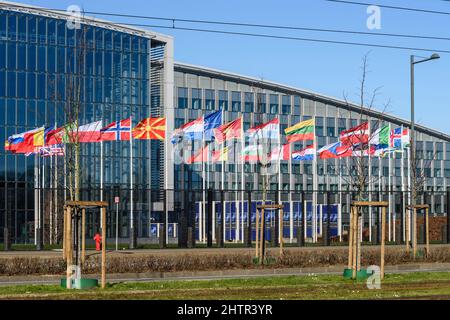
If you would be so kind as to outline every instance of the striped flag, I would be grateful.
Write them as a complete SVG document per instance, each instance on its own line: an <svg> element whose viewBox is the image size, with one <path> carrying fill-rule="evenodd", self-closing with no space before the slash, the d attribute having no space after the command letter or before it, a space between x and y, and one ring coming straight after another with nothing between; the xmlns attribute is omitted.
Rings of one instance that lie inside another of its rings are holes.
<svg viewBox="0 0 450 320"><path fill-rule="evenodd" d="M260 145L250 145L246 147L245 147L242 152L242 160L246 162L258 162L260 159L259 155L262 149L262 146Z"/></svg>
<svg viewBox="0 0 450 320"><path fill-rule="evenodd" d="M302 122L300 122L295 125L285 129L286 138L288 143L299 141L310 140L314 140L314 131L315 121L314 119L310 119Z"/></svg>
<svg viewBox="0 0 450 320"><path fill-rule="evenodd" d="M369 133L368 122L366 122L362 124L345 131L341 132L340 137L340 141L344 144L348 145L367 144L369 140Z"/></svg>
<svg viewBox="0 0 450 320"><path fill-rule="evenodd" d="M219 144L221 144L225 141L233 139L240 139L242 135L242 118L239 118L235 120L225 124L215 129L214 130L215 141Z"/></svg>
<svg viewBox="0 0 450 320"><path fill-rule="evenodd" d="M228 147L225 147L225 148L218 150L212 152L211 159L213 163L223 161L228 161Z"/></svg>
<svg viewBox="0 0 450 320"><path fill-rule="evenodd" d="M292 160L298 161L313 160L315 156L316 150L313 144L303 149L298 151L294 151L292 154Z"/></svg>
<svg viewBox="0 0 450 320"><path fill-rule="evenodd" d="M247 132L251 139L257 138L262 139L262 138L271 139L276 140L274 139L279 139L280 132L279 127L279 118L275 118L268 122L252 128L248 129Z"/></svg>

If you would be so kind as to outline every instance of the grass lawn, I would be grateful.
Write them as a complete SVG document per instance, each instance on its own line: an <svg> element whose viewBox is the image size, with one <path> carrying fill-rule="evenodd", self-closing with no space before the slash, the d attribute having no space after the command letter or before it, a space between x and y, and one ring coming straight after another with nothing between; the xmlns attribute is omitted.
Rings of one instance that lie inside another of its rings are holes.
<svg viewBox="0 0 450 320"><path fill-rule="evenodd" d="M450 273L410 273L408 274L388 274L382 284L380 290L370 290L366 288L365 282L356 282L349 280L345 280L339 275L278 276L241 279L164 281L109 284L105 290L98 288L90 290L68 290L55 285L34 285L0 286L0 299L141 299L239 299L396 299L401 298L450 299Z"/></svg>

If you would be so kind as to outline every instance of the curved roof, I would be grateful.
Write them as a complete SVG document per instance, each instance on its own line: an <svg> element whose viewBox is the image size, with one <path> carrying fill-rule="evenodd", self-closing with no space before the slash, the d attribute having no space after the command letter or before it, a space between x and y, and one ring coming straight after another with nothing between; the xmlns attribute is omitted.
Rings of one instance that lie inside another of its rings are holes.
<svg viewBox="0 0 450 320"><path fill-rule="evenodd" d="M360 113L360 107L358 105L344 100L291 86L270 81L258 79L256 78L219 70L200 66L177 62L174 65L175 70L188 73L192 73L209 77L219 78L224 80L242 83L280 92L284 92L287 94L294 94L309 98L339 107L350 111ZM368 116L406 127L410 127L410 121L371 109L367 108L364 108L364 112ZM421 125L415 124L416 131L450 142L450 135L441 132Z"/></svg>
<svg viewBox="0 0 450 320"><path fill-rule="evenodd" d="M155 32L144 29L141 29L124 25L118 24L105 20L87 16L81 17L82 23L89 25L126 33L149 38L163 42L169 42L173 41L173 37ZM68 12L61 10L53 10L31 5L6 1L2 1L0 4L0 9L18 12L43 16L51 18L67 20L71 16Z"/></svg>

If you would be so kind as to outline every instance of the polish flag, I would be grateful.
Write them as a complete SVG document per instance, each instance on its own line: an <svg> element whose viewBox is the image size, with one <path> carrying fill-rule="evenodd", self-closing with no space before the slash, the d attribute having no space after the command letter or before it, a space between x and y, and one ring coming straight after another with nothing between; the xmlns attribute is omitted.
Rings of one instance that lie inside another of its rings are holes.
<svg viewBox="0 0 450 320"><path fill-rule="evenodd" d="M78 140L80 143L93 142L99 142L101 139L102 120L99 121L90 123L85 125L79 126L77 132L73 132L74 135L78 135Z"/></svg>

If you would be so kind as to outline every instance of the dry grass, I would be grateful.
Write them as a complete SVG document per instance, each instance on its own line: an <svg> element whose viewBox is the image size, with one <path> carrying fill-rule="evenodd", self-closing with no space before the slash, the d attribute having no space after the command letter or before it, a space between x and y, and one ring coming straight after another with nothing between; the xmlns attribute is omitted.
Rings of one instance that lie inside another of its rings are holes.
<svg viewBox="0 0 450 320"><path fill-rule="evenodd" d="M253 253L249 251L245 252L219 252L206 255L196 252L162 255L158 254L116 255L108 255L107 262L107 273L134 273L157 272L190 271L225 270L236 269L252 269L260 267L253 263ZM274 252L270 264L263 268L290 268L315 267L335 265L345 265L347 261L347 248L327 248L314 250L286 250L284 256L280 258ZM24 256L11 258L0 258L0 275L6 276L19 275L37 275L64 274L66 265L61 257L31 257ZM432 248L429 257L420 256L415 259L405 254L402 247L388 248L386 252L385 261L387 265L401 264L412 262L450 262L450 246ZM365 247L362 252L362 265L378 264L380 257L378 248ZM100 255L88 256L82 270L84 274L100 273Z"/></svg>

